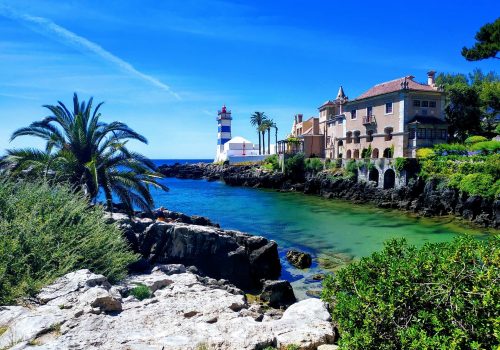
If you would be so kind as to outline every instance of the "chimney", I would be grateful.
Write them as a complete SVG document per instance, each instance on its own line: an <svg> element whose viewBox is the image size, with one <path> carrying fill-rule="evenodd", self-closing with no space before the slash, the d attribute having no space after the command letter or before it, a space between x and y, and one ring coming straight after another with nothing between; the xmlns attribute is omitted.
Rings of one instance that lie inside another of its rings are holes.
<svg viewBox="0 0 500 350"><path fill-rule="evenodd" d="M428 79L428 85L434 87L435 85L435 74L436 72L431 70L427 73Z"/></svg>
<svg viewBox="0 0 500 350"><path fill-rule="evenodd" d="M297 114L298 123L301 123L303 119L303 115L301 114Z"/></svg>

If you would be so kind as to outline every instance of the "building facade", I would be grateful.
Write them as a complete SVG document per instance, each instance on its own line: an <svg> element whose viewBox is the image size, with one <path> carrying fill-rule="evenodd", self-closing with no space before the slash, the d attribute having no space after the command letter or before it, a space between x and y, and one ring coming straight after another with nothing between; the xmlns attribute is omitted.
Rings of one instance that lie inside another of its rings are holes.
<svg viewBox="0 0 500 350"><path fill-rule="evenodd" d="M301 144L301 148L306 157L319 157L323 158L325 156L324 151L324 131L321 130L320 118L316 117L312 117L306 120L303 120L303 114L298 114L294 116L294 121L291 132L291 137L299 139Z"/></svg>
<svg viewBox="0 0 500 350"><path fill-rule="evenodd" d="M429 147L435 144L447 142L447 126L444 115L445 100L443 91L436 86L434 78L435 72L429 71L427 84L416 82L413 76L407 76L376 85L355 99L349 100L340 89L336 100L324 104L319 108L320 116L324 121L325 145L325 154L326 158L338 159L383 158L404 157L415 158L417 148Z"/></svg>

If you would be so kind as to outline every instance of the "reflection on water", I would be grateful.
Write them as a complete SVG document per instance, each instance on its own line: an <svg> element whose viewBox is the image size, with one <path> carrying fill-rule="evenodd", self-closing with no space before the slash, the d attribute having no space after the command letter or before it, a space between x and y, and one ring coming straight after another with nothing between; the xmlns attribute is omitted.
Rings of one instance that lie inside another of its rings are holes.
<svg viewBox="0 0 500 350"><path fill-rule="evenodd" d="M225 229L234 229L266 237L277 241L284 268L282 277L292 281L298 295L304 297L306 289L315 289L303 282L312 275L322 271L318 264L318 257L339 256L343 256L339 264L368 255L382 248L384 240L403 237L411 244L421 245L427 242L438 242L449 241L457 234L466 232L481 236L485 234L486 230L473 229L454 220L444 219L414 218L398 211L388 210L362 205L355 205L347 201L331 200L295 193L281 193L276 191L227 186L220 182L209 182L202 180L165 179L164 182L171 188L169 193L154 191L155 205L192 215L205 216L218 223ZM283 257L287 250L292 247L313 254L314 266L306 271L296 269L287 264Z"/></svg>

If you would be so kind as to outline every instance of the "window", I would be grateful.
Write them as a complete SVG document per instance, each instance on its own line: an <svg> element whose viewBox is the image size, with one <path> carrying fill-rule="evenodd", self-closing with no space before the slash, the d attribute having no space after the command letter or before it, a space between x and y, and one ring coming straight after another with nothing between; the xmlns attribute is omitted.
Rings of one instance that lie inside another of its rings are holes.
<svg viewBox="0 0 500 350"><path fill-rule="evenodd" d="M420 107L420 100L413 100L413 106L416 107Z"/></svg>
<svg viewBox="0 0 500 350"><path fill-rule="evenodd" d="M369 130L368 132L367 130L367 139L366 137L367 142L372 142L373 140L373 130Z"/></svg>
<svg viewBox="0 0 500 350"><path fill-rule="evenodd" d="M367 108L367 116L371 116L372 114L372 107L370 106L368 107Z"/></svg>
<svg viewBox="0 0 500 350"><path fill-rule="evenodd" d="M422 139L422 138L426 138L426 129L424 128L418 128L417 134L417 138Z"/></svg>
<svg viewBox="0 0 500 350"><path fill-rule="evenodd" d="M447 131L446 129L442 129L441 132L441 139L446 140L447 138Z"/></svg>
<svg viewBox="0 0 500 350"><path fill-rule="evenodd" d="M346 135L346 143L351 143L352 141L352 132L347 132Z"/></svg>
<svg viewBox="0 0 500 350"><path fill-rule="evenodd" d="M360 143L360 133L359 131L355 131L354 134L354 143Z"/></svg>
<svg viewBox="0 0 500 350"><path fill-rule="evenodd" d="M385 114L392 114L393 112L393 103L391 102L385 104Z"/></svg>
<svg viewBox="0 0 500 350"><path fill-rule="evenodd" d="M356 110L352 110L351 113L351 119L356 119Z"/></svg>
<svg viewBox="0 0 500 350"><path fill-rule="evenodd" d="M432 108L436 108L436 101L429 101L429 107Z"/></svg>
<svg viewBox="0 0 500 350"><path fill-rule="evenodd" d="M428 106L429 102L427 101L421 101L421 107L428 107L429 105Z"/></svg>

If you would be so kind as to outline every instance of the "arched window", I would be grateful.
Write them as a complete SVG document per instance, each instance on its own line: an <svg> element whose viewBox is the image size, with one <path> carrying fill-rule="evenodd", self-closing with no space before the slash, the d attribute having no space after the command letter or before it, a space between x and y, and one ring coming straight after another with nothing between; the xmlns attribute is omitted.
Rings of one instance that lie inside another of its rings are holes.
<svg viewBox="0 0 500 350"><path fill-rule="evenodd" d="M360 143L360 131L355 131L353 132L354 138L354 143Z"/></svg>
<svg viewBox="0 0 500 350"><path fill-rule="evenodd" d="M372 154L372 158L379 158L379 152L378 148L374 148L376 149L373 149Z"/></svg>
<svg viewBox="0 0 500 350"><path fill-rule="evenodd" d="M346 143L351 143L352 141L352 132L348 131L347 133L346 131Z"/></svg>
<svg viewBox="0 0 500 350"><path fill-rule="evenodd" d="M357 149L353 151L355 152L354 153L353 158L355 159L359 159L359 150Z"/></svg>
<svg viewBox="0 0 500 350"><path fill-rule="evenodd" d="M351 150L348 150L346 153L346 157L347 159L351 159Z"/></svg>
<svg viewBox="0 0 500 350"><path fill-rule="evenodd" d="M367 133L367 139L366 137L367 142L372 142L373 140L373 132L374 134L373 130L368 130Z"/></svg>
<svg viewBox="0 0 500 350"><path fill-rule="evenodd" d="M391 148L386 148L385 150L384 148L383 157L386 158L392 158L392 152Z"/></svg>
<svg viewBox="0 0 500 350"><path fill-rule="evenodd" d="M379 180L379 171L375 168L369 171L369 181L372 181L376 182L377 187L378 186Z"/></svg>
<svg viewBox="0 0 500 350"><path fill-rule="evenodd" d="M386 127L384 130L385 137L385 141L389 141L393 139L392 138L393 128L391 127Z"/></svg>
<svg viewBox="0 0 500 350"><path fill-rule="evenodd" d="M394 170L390 169L389 169L385 171L384 176L384 189L394 188L395 184L395 174Z"/></svg>

